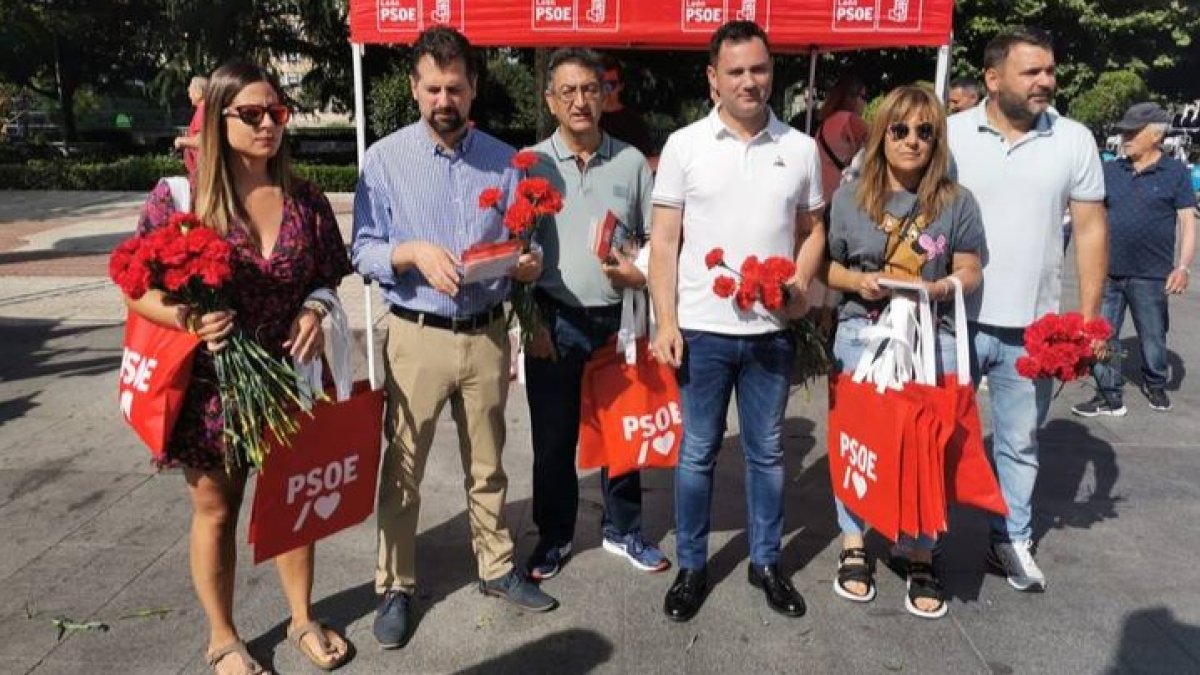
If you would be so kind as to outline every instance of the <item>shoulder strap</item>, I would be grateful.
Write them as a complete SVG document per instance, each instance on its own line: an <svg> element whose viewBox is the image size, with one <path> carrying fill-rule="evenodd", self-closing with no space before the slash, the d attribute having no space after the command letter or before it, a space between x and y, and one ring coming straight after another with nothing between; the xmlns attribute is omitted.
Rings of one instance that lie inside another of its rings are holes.
<svg viewBox="0 0 1200 675"><path fill-rule="evenodd" d="M816 134L817 139L822 149L834 164L839 172L844 171L848 164L836 155L827 142L824 135L823 130L824 120L819 125Z"/></svg>
<svg viewBox="0 0 1200 675"><path fill-rule="evenodd" d="M184 213L192 211L190 182L187 177L181 176L174 176L161 179L168 184L176 211Z"/></svg>

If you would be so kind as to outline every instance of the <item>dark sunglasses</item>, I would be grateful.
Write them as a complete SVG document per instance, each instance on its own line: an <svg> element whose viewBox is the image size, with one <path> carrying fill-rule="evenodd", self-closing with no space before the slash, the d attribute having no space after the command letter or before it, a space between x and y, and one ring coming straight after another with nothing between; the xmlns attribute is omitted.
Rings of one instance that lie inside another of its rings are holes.
<svg viewBox="0 0 1200 675"><path fill-rule="evenodd" d="M232 106L223 111L225 117L236 117L249 126L256 127L260 126L265 116L269 116L278 127L286 124L290 117L290 110L285 104L275 104L267 106L255 104L246 104L248 105Z"/></svg>
<svg viewBox="0 0 1200 675"><path fill-rule="evenodd" d="M889 138L893 141L899 141L906 140L909 136L912 130L908 124L903 122L897 122L888 126L888 132ZM927 122L916 125L915 130L918 139L925 142L931 141L934 136L934 127L932 123Z"/></svg>

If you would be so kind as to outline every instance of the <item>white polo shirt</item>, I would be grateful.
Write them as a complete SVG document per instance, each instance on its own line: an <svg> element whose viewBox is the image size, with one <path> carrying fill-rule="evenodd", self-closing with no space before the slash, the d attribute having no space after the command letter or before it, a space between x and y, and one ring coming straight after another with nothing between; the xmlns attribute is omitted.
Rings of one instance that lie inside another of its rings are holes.
<svg viewBox="0 0 1200 675"><path fill-rule="evenodd" d="M766 128L745 142L723 124L716 108L705 118L671 134L661 154L652 198L655 205L682 209L682 240L678 272L678 315L680 328L732 335L753 335L781 330L785 326L780 318L756 303L750 311L740 311L732 299L723 299L712 293L713 282L723 271L707 269L704 258L712 248L724 248L726 262L736 270L749 255L795 258L795 214L822 208L821 168L815 141L770 115Z"/></svg>
<svg viewBox="0 0 1200 675"><path fill-rule="evenodd" d="M987 242L981 291L969 297L967 307L970 320L998 327L1024 328L1047 312L1059 312L1064 241L1062 232L1063 216L1070 201L1090 202L1103 201L1105 194L1103 173L1095 140L1086 127L1051 110L1041 115L1032 130L1011 145L986 117L986 102L949 117L949 143L960 184L969 189L979 203Z"/></svg>

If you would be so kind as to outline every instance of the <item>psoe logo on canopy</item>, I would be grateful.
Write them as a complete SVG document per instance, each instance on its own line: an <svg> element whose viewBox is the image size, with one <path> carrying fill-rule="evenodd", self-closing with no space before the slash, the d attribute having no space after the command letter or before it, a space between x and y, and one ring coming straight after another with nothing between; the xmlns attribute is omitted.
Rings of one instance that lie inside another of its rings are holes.
<svg viewBox="0 0 1200 675"><path fill-rule="evenodd" d="M849 32L864 31L917 31L921 29L923 6L923 0L832 0L832 30L837 31Z"/></svg>
<svg viewBox="0 0 1200 675"><path fill-rule="evenodd" d="M429 27L437 25L449 25L461 31L465 29L465 0L377 0L377 23L379 32L410 33L417 33Z"/></svg>
<svg viewBox="0 0 1200 675"><path fill-rule="evenodd" d="M681 30L685 32L712 32L728 21L753 21L765 30L769 30L770 18L770 0L681 0Z"/></svg>
<svg viewBox="0 0 1200 675"><path fill-rule="evenodd" d="M620 0L531 0L531 29L538 31L616 32L619 28Z"/></svg>

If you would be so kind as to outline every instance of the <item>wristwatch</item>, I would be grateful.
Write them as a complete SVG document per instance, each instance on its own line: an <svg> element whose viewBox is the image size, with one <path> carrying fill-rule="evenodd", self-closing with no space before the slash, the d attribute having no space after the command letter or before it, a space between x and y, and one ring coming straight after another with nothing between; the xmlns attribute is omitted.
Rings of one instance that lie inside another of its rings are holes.
<svg viewBox="0 0 1200 675"><path fill-rule="evenodd" d="M312 311L317 315L319 319L323 319L328 315L329 311L325 303L315 299L313 300L308 300L303 303L302 308Z"/></svg>

